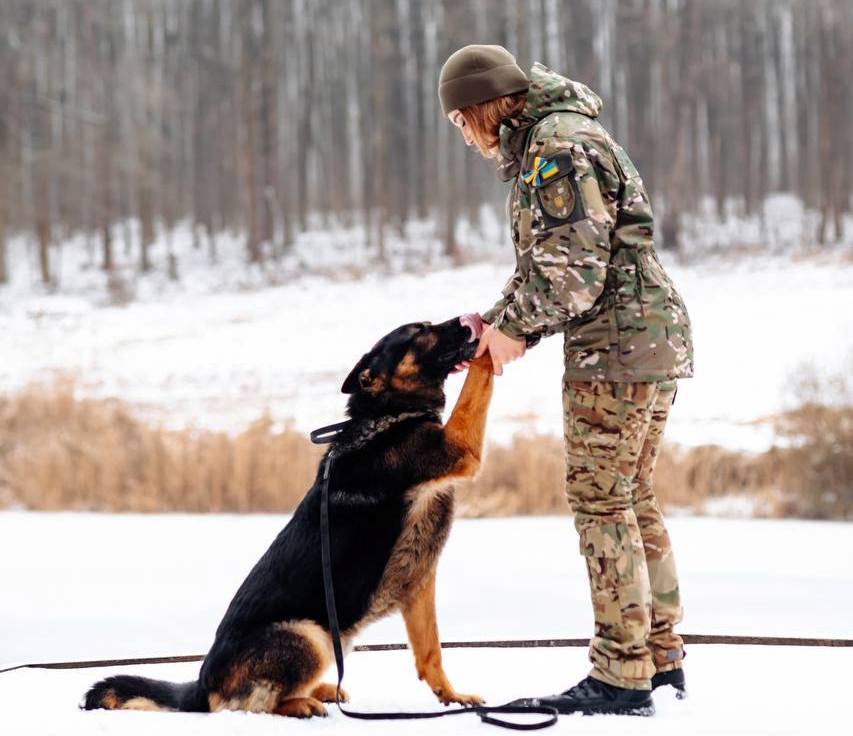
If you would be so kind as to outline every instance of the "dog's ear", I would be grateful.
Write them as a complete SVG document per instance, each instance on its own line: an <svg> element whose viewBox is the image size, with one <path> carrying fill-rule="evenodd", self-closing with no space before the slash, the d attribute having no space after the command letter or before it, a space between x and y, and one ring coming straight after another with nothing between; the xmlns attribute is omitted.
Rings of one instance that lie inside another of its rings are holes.
<svg viewBox="0 0 853 736"><path fill-rule="evenodd" d="M352 394L368 388L373 384L375 377L368 364L372 354L366 353L359 361L346 378L342 386L341 391L345 394Z"/></svg>

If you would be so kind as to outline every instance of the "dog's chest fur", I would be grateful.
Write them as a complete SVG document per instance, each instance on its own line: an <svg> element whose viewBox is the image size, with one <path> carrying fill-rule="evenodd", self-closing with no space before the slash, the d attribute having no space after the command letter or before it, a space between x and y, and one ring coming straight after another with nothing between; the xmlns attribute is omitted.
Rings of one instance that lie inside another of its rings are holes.
<svg viewBox="0 0 853 736"><path fill-rule="evenodd" d="M449 479L440 479L423 483L408 490L406 496L408 508L401 532L393 548L379 584L372 598L365 616L358 624L359 628L386 615L396 608L404 606L412 594L418 591L427 579L447 539L452 521L454 509L453 485Z"/></svg>

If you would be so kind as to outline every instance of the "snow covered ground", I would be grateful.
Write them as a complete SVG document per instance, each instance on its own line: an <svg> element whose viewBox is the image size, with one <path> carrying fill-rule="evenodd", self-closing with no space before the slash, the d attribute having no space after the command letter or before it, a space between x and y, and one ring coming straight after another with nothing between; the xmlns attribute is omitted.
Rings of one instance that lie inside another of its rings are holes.
<svg viewBox="0 0 853 736"><path fill-rule="evenodd" d="M15 662L204 652L235 587L287 518L281 516L103 515L0 512L0 668ZM686 611L683 632L853 638L853 526L845 523L674 518L670 525L678 560ZM438 582L438 615L443 640L586 636L592 627L586 575L570 518L521 518L457 521L441 561ZM564 717L554 733L622 734L849 733L848 702L853 649L693 646L686 661L690 698L677 702L669 691L656 694L657 717L650 719ZM212 716L135 713L80 713L76 707L85 688L98 678L121 671L176 680L193 679L197 663L64 671L23 670L0 675L0 729L5 734L147 734L152 732L194 734L339 733L488 733L474 716L427 722L374 724L350 721L332 710L330 719L304 723L254 715L225 713ZM445 653L446 669L459 690L478 692L495 704L524 694L554 692L580 679L587 671L585 649L449 651ZM430 709L437 705L426 687L416 679L409 653L354 653L348 657L346 684L356 709ZM395 616L369 628L361 642L405 641L401 620Z"/></svg>
<svg viewBox="0 0 853 736"><path fill-rule="evenodd" d="M379 337L402 322L440 319L490 307L511 270L509 264L486 263L422 274L368 275L354 282L307 276L277 287L246 291L204 289L148 294L124 307L98 307L89 296L34 296L9 288L0 292L0 392L65 374L74 377L80 395L117 396L130 401L146 416L169 425L239 430L268 409L276 421L292 420L302 431L340 419L345 402L338 389L350 367ZM840 256L796 261L785 255L712 260L689 266L667 265L686 300L695 328L697 378L682 383L667 434L668 440L690 445L716 443L740 449L763 449L773 440L769 424L758 421L796 403L789 387L791 374L808 362L820 373L850 372L853 365L853 262ZM556 335L533 349L497 382L489 429L490 440L505 441L517 432L561 433L562 339ZM461 386L462 377L451 377L447 388L451 402Z"/></svg>

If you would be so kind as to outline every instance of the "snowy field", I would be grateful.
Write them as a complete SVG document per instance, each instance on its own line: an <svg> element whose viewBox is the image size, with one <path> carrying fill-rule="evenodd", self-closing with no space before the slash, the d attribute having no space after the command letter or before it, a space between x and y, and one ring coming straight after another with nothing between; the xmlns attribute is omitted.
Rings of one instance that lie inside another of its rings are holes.
<svg viewBox="0 0 853 736"><path fill-rule="evenodd" d="M199 653L206 650L219 619L236 587L286 519L282 516L103 515L0 512L0 668L16 662ZM841 523L675 518L671 523L686 610L683 632L853 638L853 525ZM586 575L570 518L458 520L441 561L438 580L438 618L443 640L587 636L592 627ZM686 660L690 698L677 702L670 690L656 694L657 717L650 719L564 717L555 733L625 734L846 733L852 649L813 649L693 645ZM196 677L198 663L63 671L25 670L0 675L0 730L5 734L147 734L151 733L200 734L335 733L488 733L475 716L403 725L355 723L334 712L328 720L304 723L267 716L228 713L211 716L135 713L80 713L76 706L88 684L118 670L181 681ZM564 689L588 671L584 648L544 650L452 650L445 653L447 672L459 690L478 692L491 703ZM346 684L356 709L433 709L433 694L417 680L409 653L352 653L347 660ZM359 643L405 641L405 631L397 615L368 628Z"/></svg>
<svg viewBox="0 0 853 736"><path fill-rule="evenodd" d="M0 292L0 392L60 376L73 376L81 396L116 396L131 402L142 415L170 426L192 426L238 431L268 410L276 421L292 421L303 431L340 419L345 400L338 390L348 370L381 335L406 321L440 320L468 311L482 311L491 305L512 269L508 264L488 263L415 275L369 275L353 282L306 276L279 287L242 291L187 287L186 292L145 293L125 307L103 307L87 296L35 296L9 288ZM853 262L838 255L798 261L786 256L748 256L684 266L667 265L685 299L695 328L697 378L682 383L667 434L669 440L689 445L716 443L739 449L763 449L774 439L767 417L795 404L789 378L805 363L822 373L849 373L853 360ZM561 433L562 338L555 336L531 350L523 360L508 367L497 385L490 418L489 439L504 442L517 432ZM462 377L451 377L447 388L451 402L461 386Z"/></svg>

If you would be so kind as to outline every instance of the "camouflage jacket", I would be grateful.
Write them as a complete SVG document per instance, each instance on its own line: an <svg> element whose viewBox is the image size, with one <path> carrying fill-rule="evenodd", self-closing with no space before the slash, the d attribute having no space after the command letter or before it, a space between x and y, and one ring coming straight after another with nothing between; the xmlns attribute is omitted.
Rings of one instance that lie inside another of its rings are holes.
<svg viewBox="0 0 853 736"><path fill-rule="evenodd" d="M601 99L582 84L563 78L540 64L533 65L526 107L518 117L503 121L500 131L499 176L514 183L508 201L517 269L502 291L503 297L482 316L503 333L534 345L541 337L564 331L566 376L567 380L655 381L692 376L693 370L691 327L686 307L657 257L653 245L653 214L642 180L627 154L596 119L601 109Z"/></svg>

